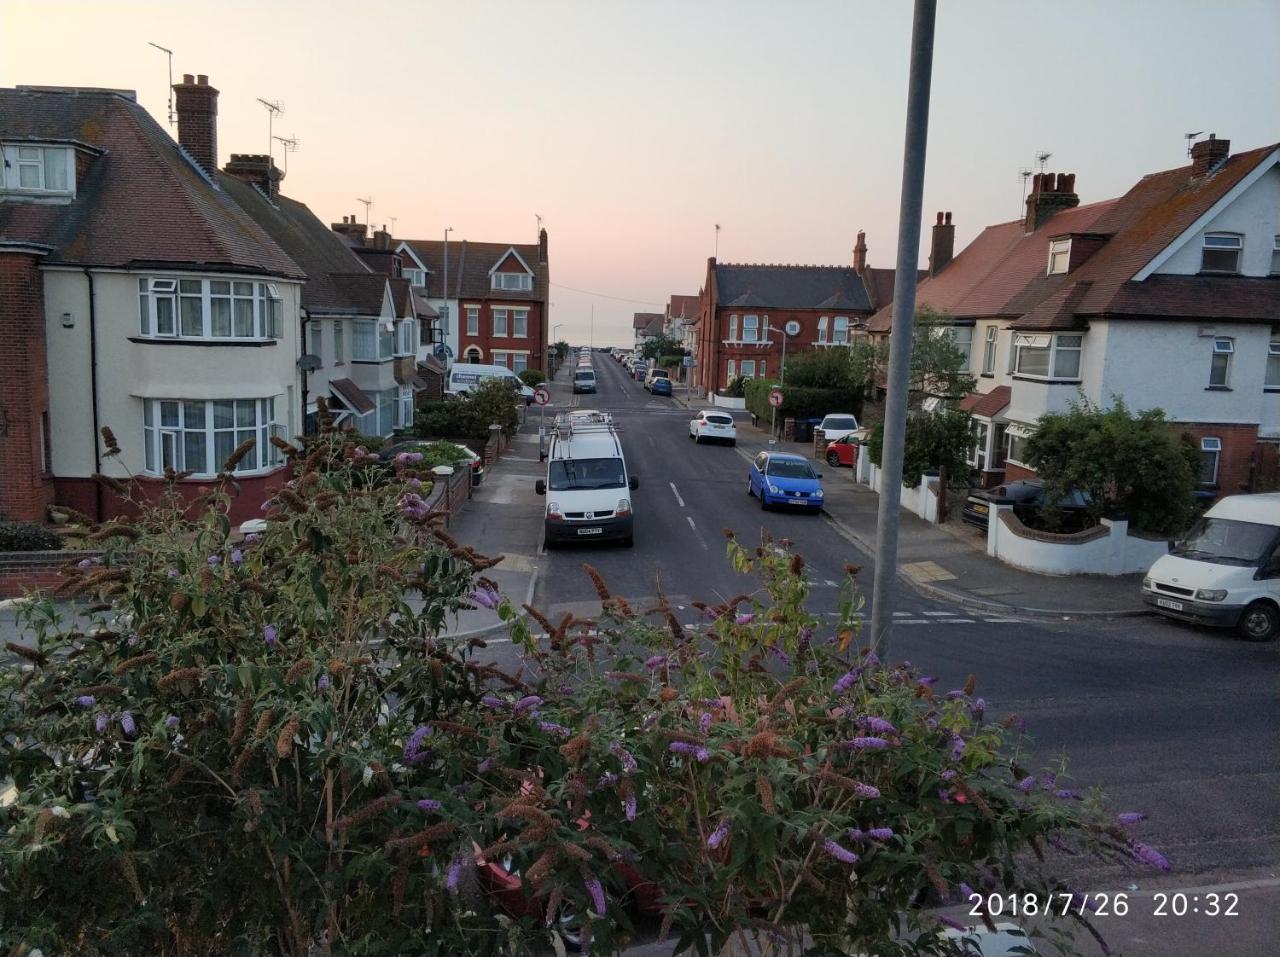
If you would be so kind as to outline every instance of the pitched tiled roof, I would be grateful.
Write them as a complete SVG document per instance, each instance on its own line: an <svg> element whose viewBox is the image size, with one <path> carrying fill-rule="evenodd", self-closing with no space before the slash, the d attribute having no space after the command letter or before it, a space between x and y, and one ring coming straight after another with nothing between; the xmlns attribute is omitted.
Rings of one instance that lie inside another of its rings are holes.
<svg viewBox="0 0 1280 957"><path fill-rule="evenodd" d="M379 273L367 272L363 273L351 272L331 274L330 278L338 294L347 305L348 314L355 315L381 316L387 284L395 281Z"/></svg>
<svg viewBox="0 0 1280 957"><path fill-rule="evenodd" d="M638 330L647 330L655 320L661 323L664 318L662 313L637 312L633 314L633 329Z"/></svg>
<svg viewBox="0 0 1280 957"><path fill-rule="evenodd" d="M0 90L0 139L56 140L83 144L95 151L78 183L75 198L70 204L0 203L0 240L39 242L54 248L46 261L104 266L162 265L174 268L213 268L301 278L304 272L237 204L227 192L216 187L142 107L127 96L110 92L21 88Z"/></svg>
<svg viewBox="0 0 1280 957"><path fill-rule="evenodd" d="M334 276L369 271L350 248L304 204L280 195L274 205L254 186L226 173L219 173L217 182L306 272L307 280L302 289L302 307L312 314L358 315L366 313L349 300L345 289L336 282ZM382 312L380 300L374 315Z"/></svg>
<svg viewBox="0 0 1280 957"><path fill-rule="evenodd" d="M513 301L548 301L549 267L547 263L539 263L539 244L482 243L465 240L451 241L448 245L450 298L464 299L497 298ZM534 273L533 291L495 290L491 288L490 272L513 248ZM444 242L437 240L411 240L403 240L429 271L426 288L430 297L439 298L444 277Z"/></svg>
<svg viewBox="0 0 1280 957"><path fill-rule="evenodd" d="M731 308L817 309L822 308L855 312L871 312L871 304L861 276L851 267L794 265L718 264L714 267L720 307Z"/></svg>
<svg viewBox="0 0 1280 957"><path fill-rule="evenodd" d="M972 392L960 401L959 407L977 416L990 418L1000 413L1010 403L1012 390L1010 386L1000 385L986 393Z"/></svg>
<svg viewBox="0 0 1280 957"><path fill-rule="evenodd" d="M670 297L668 308L669 314L675 319L683 319L691 321L697 318L699 310L699 297L697 296L675 294Z"/></svg>

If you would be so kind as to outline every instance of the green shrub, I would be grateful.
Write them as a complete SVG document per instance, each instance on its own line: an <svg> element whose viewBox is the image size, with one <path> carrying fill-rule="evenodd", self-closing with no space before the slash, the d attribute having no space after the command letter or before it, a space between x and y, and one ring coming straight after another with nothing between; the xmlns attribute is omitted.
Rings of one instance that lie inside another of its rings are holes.
<svg viewBox="0 0 1280 957"><path fill-rule="evenodd" d="M382 436L364 434L354 431L350 431L343 433L345 441L352 442L359 446L363 446L370 451L375 452L381 450L387 443L387 439Z"/></svg>
<svg viewBox="0 0 1280 957"><path fill-rule="evenodd" d="M499 424L506 435L514 434L519 425L519 415L516 405L518 399L509 386L492 378L484 382L461 398L446 400L418 409L411 432L415 435L426 438L445 438L481 442L488 441L490 424Z"/></svg>
<svg viewBox="0 0 1280 957"><path fill-rule="evenodd" d="M747 380L742 376L736 376L728 381L725 388L718 393L726 397L735 398L743 398Z"/></svg>
<svg viewBox="0 0 1280 957"><path fill-rule="evenodd" d="M519 373L519 378L528 386L535 387L547 381L547 376L542 370L533 368L526 368Z"/></svg>
<svg viewBox="0 0 1280 957"><path fill-rule="evenodd" d="M54 551L63 549L63 538L56 533L36 523L22 522L0 521L0 552Z"/></svg>
<svg viewBox="0 0 1280 957"><path fill-rule="evenodd" d="M660 368L674 369L682 366L683 355L677 354L667 354L659 357L656 365Z"/></svg>
<svg viewBox="0 0 1280 957"><path fill-rule="evenodd" d="M904 444L902 484L912 488L918 487L922 473L944 471L949 485L967 485L973 469L966 460L973 443L972 430L972 418L969 413L961 410L945 410L931 413L917 412L908 416ZM877 423L868 438L867 447L871 462L881 468L883 448L883 423Z"/></svg>
<svg viewBox="0 0 1280 957"><path fill-rule="evenodd" d="M784 397L783 404L777 409L777 418L779 423L789 416L797 419L820 418L830 413L852 413L860 416L862 409L861 390L844 388L821 388L793 385L789 382L780 387ZM769 392L777 383L764 379L747 379L744 388L747 409L761 420L768 420L773 413L768 401Z"/></svg>

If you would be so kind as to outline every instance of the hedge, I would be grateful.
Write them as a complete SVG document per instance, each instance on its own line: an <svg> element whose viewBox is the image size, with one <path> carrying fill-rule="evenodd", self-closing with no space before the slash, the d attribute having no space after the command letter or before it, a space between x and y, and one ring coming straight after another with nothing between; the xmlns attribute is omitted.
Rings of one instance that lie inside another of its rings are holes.
<svg viewBox="0 0 1280 957"><path fill-rule="evenodd" d="M862 410L862 397L860 392L839 389L793 386L780 386L784 395L783 403L777 410L779 423L789 416L798 419L819 418L832 413L851 413L860 417ZM773 409L768 402L769 391L777 385L772 380L750 379L745 382L746 409L762 420L770 418Z"/></svg>
<svg viewBox="0 0 1280 957"><path fill-rule="evenodd" d="M26 522L15 522L5 521L0 523L0 552L53 551L63 549L63 540L58 534L38 524Z"/></svg>

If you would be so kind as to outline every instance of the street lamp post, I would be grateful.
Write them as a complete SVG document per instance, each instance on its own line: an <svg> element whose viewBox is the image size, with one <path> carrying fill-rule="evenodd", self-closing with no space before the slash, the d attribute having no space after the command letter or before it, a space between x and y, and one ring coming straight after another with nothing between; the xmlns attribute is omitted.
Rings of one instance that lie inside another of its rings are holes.
<svg viewBox="0 0 1280 957"><path fill-rule="evenodd" d="M452 227L445 227L444 232L443 261L442 300L441 315L447 346L447 341L449 330L448 279L449 266L448 251L448 234L452 231ZM459 351L461 351L461 331L459 331Z"/></svg>
<svg viewBox="0 0 1280 957"><path fill-rule="evenodd" d="M787 341L790 336L799 332L798 323L791 321L778 328L782 335L782 351L781 366L779 372L779 386L785 384L785 366ZM776 423L777 407L773 406L771 416L771 430L770 445L776 445ZM766 336L772 331L773 326L766 326Z"/></svg>
<svg viewBox="0 0 1280 957"><path fill-rule="evenodd" d="M551 344L552 350L558 358L558 351L554 350L556 330L562 327L565 323L557 323L552 328L551 336L553 341Z"/></svg>

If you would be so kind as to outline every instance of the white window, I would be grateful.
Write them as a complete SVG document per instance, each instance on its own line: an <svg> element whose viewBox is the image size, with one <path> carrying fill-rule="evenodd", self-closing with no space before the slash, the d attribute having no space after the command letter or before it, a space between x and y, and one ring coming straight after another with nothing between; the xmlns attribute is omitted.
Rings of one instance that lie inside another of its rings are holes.
<svg viewBox="0 0 1280 957"><path fill-rule="evenodd" d="M759 317L756 315L743 315L743 331L742 333L743 341L750 342L756 342L759 338Z"/></svg>
<svg viewBox="0 0 1280 957"><path fill-rule="evenodd" d="M1070 238L1050 241L1048 268L1047 271L1049 275L1067 273L1069 268L1071 242Z"/></svg>
<svg viewBox="0 0 1280 957"><path fill-rule="evenodd" d="M389 321L355 320L353 324L353 360L358 361L379 361L392 358L394 343L394 323Z"/></svg>
<svg viewBox="0 0 1280 957"><path fill-rule="evenodd" d="M1219 467L1222 445L1220 438L1214 437L1206 437L1201 439L1200 450L1200 459L1197 480L1199 484L1210 486L1217 484Z"/></svg>
<svg viewBox="0 0 1280 957"><path fill-rule="evenodd" d="M470 336L479 336L479 316L480 310L478 306L465 306L466 314L466 333Z"/></svg>
<svg viewBox="0 0 1280 957"><path fill-rule="evenodd" d="M1201 272L1212 272L1239 273L1243 240L1239 234L1225 233L1207 233L1204 238Z"/></svg>
<svg viewBox="0 0 1280 957"><path fill-rule="evenodd" d="M379 357L385 359L393 356L395 349L396 325L394 320L379 320L377 326Z"/></svg>
<svg viewBox="0 0 1280 957"><path fill-rule="evenodd" d="M277 339L283 337L283 307L276 284L226 280L151 278L138 279L140 334L145 337L173 337L195 339Z"/></svg>
<svg viewBox="0 0 1280 957"><path fill-rule="evenodd" d="M316 320L312 320L305 325L307 343L304 345L303 352L311 354L318 358L322 358L322 323Z"/></svg>
<svg viewBox="0 0 1280 957"><path fill-rule="evenodd" d="M413 425L414 412L413 389L408 386L401 386L399 390L396 420L396 428L407 428Z"/></svg>
<svg viewBox="0 0 1280 957"><path fill-rule="evenodd" d="M1079 378L1080 372L1083 335L1059 335L1055 337L1053 364L1053 377L1061 379L1074 379Z"/></svg>
<svg viewBox="0 0 1280 957"><path fill-rule="evenodd" d="M334 364L343 364L345 359L344 322L340 319L335 319L333 325L334 359Z"/></svg>
<svg viewBox="0 0 1280 957"><path fill-rule="evenodd" d="M1271 275L1280 275L1280 235L1274 237L1270 271Z"/></svg>
<svg viewBox="0 0 1280 957"><path fill-rule="evenodd" d="M983 366L982 371L984 375L993 375L997 356L997 347L998 327L993 325L986 328L985 336Z"/></svg>
<svg viewBox="0 0 1280 957"><path fill-rule="evenodd" d="M419 287L425 286L426 282L426 274L424 270L410 267L404 269L402 274L404 278L408 279L412 285Z"/></svg>
<svg viewBox="0 0 1280 957"><path fill-rule="evenodd" d="M510 333L509 318L509 310L505 309L492 309L492 315L493 319L492 334L496 337L509 337Z"/></svg>
<svg viewBox="0 0 1280 957"><path fill-rule="evenodd" d="M491 289L498 290L528 291L532 289L532 276L525 273L501 272L493 272Z"/></svg>
<svg viewBox="0 0 1280 957"><path fill-rule="evenodd" d="M1032 335L1016 334L1014 338L1015 362L1014 371L1020 375L1067 380L1078 379L1080 374L1083 336L1078 334L1048 335Z"/></svg>
<svg viewBox="0 0 1280 957"><path fill-rule="evenodd" d="M144 399L144 430L145 470L152 474L162 474L169 468L205 476L217 474L236 448L247 440L253 440L254 445L235 466L236 473L257 472L280 464L281 454L269 441L274 434L285 438L285 427L275 421L275 398L260 399L210 400Z"/></svg>
<svg viewBox="0 0 1280 957"><path fill-rule="evenodd" d="M842 345L848 345L849 317L837 316L834 319L832 340L833 344Z"/></svg>
<svg viewBox="0 0 1280 957"><path fill-rule="evenodd" d="M818 323L818 332L817 343L826 343L828 339L828 327L829 317L820 315Z"/></svg>
<svg viewBox="0 0 1280 957"><path fill-rule="evenodd" d="M517 375L528 367L528 358L526 354L522 353L517 353L512 355L511 368Z"/></svg>
<svg viewBox="0 0 1280 957"><path fill-rule="evenodd" d="M371 397L375 402L375 409L366 414L355 417L356 428L362 434L385 436L390 435L396 426L396 420L399 403L399 390L396 386L380 392L371 393Z"/></svg>
<svg viewBox="0 0 1280 957"><path fill-rule="evenodd" d="M1267 362L1264 381L1264 386L1268 388L1280 388L1280 326L1272 328L1268 349Z"/></svg>
<svg viewBox="0 0 1280 957"><path fill-rule="evenodd" d="M964 356L964 363L960 368L967 371L971 366L973 331L973 326L954 326L949 329L950 337L957 350Z"/></svg>
<svg viewBox="0 0 1280 957"><path fill-rule="evenodd" d="M11 190L28 192L74 194L74 157L71 149L66 147L38 146L6 146L3 150L3 170L0 174L0 184Z"/></svg>
<svg viewBox="0 0 1280 957"><path fill-rule="evenodd" d="M1230 364L1234 351L1234 341L1229 338L1220 338L1214 340L1211 363L1210 382L1210 387L1227 387L1229 383Z"/></svg>
<svg viewBox="0 0 1280 957"><path fill-rule="evenodd" d="M730 314L729 337L729 341L738 341L738 323L739 317L735 314Z"/></svg>
<svg viewBox="0 0 1280 957"><path fill-rule="evenodd" d="M730 382L736 378L736 361L731 359L727 360L726 369L726 382Z"/></svg>
<svg viewBox="0 0 1280 957"><path fill-rule="evenodd" d="M757 373L758 377L762 379L766 378L766 360L759 360Z"/></svg>
<svg viewBox="0 0 1280 957"><path fill-rule="evenodd" d="M522 309L512 310L512 336L518 338L528 338L528 310Z"/></svg>
<svg viewBox="0 0 1280 957"><path fill-rule="evenodd" d="M1027 465L1025 457L1027 444L1029 436L1018 430L1008 429L1005 436L1005 455L1006 461L1022 465Z"/></svg>
<svg viewBox="0 0 1280 957"><path fill-rule="evenodd" d="M740 374L746 378L755 378L755 360L745 359L741 363L741 369Z"/></svg>
<svg viewBox="0 0 1280 957"><path fill-rule="evenodd" d="M971 428L973 442L967 458L968 464L979 470L985 469L987 460L987 445L989 433L989 423L973 420Z"/></svg>
<svg viewBox="0 0 1280 957"><path fill-rule="evenodd" d="M395 355L400 356L414 355L416 351L416 320L410 319L402 319L395 322Z"/></svg>

